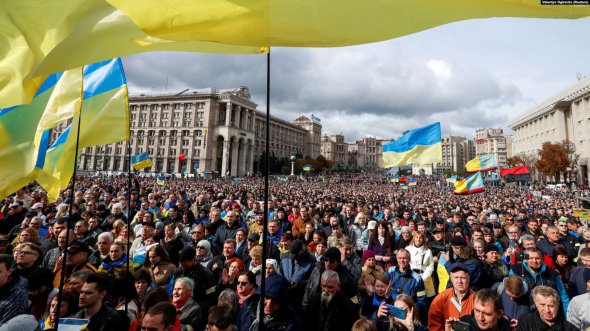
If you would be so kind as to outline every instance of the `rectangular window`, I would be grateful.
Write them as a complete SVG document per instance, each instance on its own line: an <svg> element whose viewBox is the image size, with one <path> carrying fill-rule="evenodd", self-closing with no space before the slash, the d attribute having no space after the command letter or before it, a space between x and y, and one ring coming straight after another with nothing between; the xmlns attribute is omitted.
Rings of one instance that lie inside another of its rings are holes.
<svg viewBox="0 0 590 331"><path fill-rule="evenodd" d="M198 103L196 104L197 108L198 109L204 109L205 105L205 103Z"/></svg>

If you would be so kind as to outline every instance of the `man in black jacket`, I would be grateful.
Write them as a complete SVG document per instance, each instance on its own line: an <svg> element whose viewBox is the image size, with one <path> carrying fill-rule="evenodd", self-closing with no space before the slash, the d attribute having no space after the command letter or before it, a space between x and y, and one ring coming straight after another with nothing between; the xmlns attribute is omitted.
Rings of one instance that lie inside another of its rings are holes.
<svg viewBox="0 0 590 331"><path fill-rule="evenodd" d="M516 331L543 330L554 330L569 331L578 330L574 325L567 321L558 313L560 306L560 296L556 290L542 285L534 287L532 294L537 310L523 315L518 320Z"/></svg>
<svg viewBox="0 0 590 331"><path fill-rule="evenodd" d="M340 291L340 280L337 272L332 270L325 270L321 276L321 287L322 289L320 297L313 298L306 315L305 323L305 330L331 331L350 330L355 321L359 318L359 307L354 303Z"/></svg>
<svg viewBox="0 0 590 331"><path fill-rule="evenodd" d="M464 316L459 319L455 318L449 318L445 324L445 330L452 330L453 323L458 321L468 324L471 331L487 330L502 331L510 331L511 327L507 319L503 315L502 304L497 294L493 291L489 289L482 289L475 293L474 298L474 307L472 313Z"/></svg>
<svg viewBox="0 0 590 331"><path fill-rule="evenodd" d="M79 307L83 309L75 314L73 318L90 319L86 330L91 331L125 331L129 329L130 322L125 313L116 310L105 302L103 302L107 294L110 284L109 276L105 273L93 273L87 277L85 282L82 287L79 299Z"/></svg>

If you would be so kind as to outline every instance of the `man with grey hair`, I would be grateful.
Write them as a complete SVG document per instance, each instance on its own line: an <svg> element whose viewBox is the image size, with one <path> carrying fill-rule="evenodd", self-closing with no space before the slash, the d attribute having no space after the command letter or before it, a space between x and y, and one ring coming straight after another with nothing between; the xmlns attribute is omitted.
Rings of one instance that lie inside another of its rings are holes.
<svg viewBox="0 0 590 331"><path fill-rule="evenodd" d="M193 330L201 330L204 325L202 325L202 310L200 306L192 297L194 286L193 280L187 277L180 277L175 282L172 295L172 303L175 307L183 330L188 328L189 325Z"/></svg>
<svg viewBox="0 0 590 331"><path fill-rule="evenodd" d="M326 269L321 276L321 296L309 305L305 315L306 316L304 329L309 330L335 331L340 330L350 330L352 326L359 316L359 309L358 305L352 302L340 289L340 278L337 272L333 270Z"/></svg>
<svg viewBox="0 0 590 331"><path fill-rule="evenodd" d="M91 255L89 260L97 269L105 258L109 257L110 247L114 239L114 235L109 231L107 232L103 232L98 235L97 240L96 249Z"/></svg>
<svg viewBox="0 0 590 331"><path fill-rule="evenodd" d="M560 294L554 289L548 286L538 285L532 291L532 296L537 310L523 315L519 318L516 330L518 331L533 330L558 330L569 331L578 330L578 328L566 320L563 316L558 314L560 306Z"/></svg>

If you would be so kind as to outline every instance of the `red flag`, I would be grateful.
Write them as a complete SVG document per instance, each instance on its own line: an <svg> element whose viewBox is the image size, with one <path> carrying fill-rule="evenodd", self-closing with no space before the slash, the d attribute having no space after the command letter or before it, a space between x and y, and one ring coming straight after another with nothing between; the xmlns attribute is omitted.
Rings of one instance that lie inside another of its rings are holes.
<svg viewBox="0 0 590 331"><path fill-rule="evenodd" d="M527 166L519 166L512 168L501 168L500 171L502 177L505 177L505 182L524 182L531 181L531 177Z"/></svg>
<svg viewBox="0 0 590 331"><path fill-rule="evenodd" d="M183 161L186 160L186 156L183 152L182 154L180 154L178 158L181 163Z"/></svg>

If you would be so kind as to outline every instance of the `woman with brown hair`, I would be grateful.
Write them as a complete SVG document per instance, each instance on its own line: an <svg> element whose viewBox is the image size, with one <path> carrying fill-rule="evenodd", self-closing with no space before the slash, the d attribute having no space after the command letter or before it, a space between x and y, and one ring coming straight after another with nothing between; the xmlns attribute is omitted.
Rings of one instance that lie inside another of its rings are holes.
<svg viewBox="0 0 590 331"><path fill-rule="evenodd" d="M163 247L159 245L155 245L149 249L147 253L147 257L144 263L143 268L148 270L152 278L153 283L157 286L165 286L169 283L175 269L175 265L171 261L166 251Z"/></svg>
<svg viewBox="0 0 590 331"><path fill-rule="evenodd" d="M371 230L370 240L369 241L368 250L372 251L376 258L377 264L385 268L389 266L394 264L394 259L393 255L394 243L392 236L389 232L389 228L387 222L382 221L378 223L376 229Z"/></svg>

